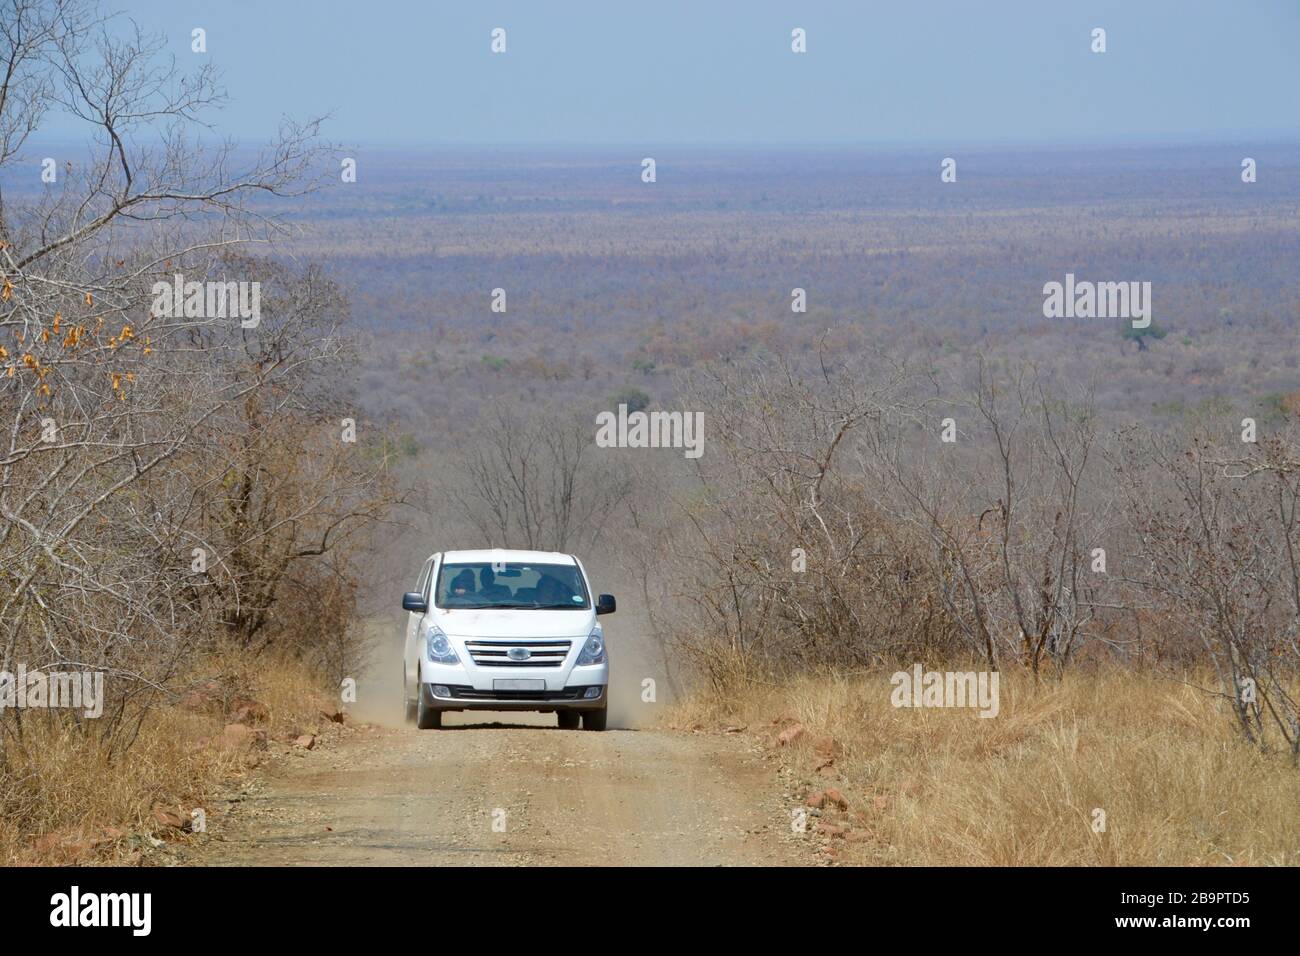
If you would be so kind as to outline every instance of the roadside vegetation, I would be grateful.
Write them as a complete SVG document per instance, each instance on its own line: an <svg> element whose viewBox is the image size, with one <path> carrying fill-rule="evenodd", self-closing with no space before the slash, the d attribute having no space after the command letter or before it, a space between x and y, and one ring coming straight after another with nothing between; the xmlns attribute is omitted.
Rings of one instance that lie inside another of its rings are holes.
<svg viewBox="0 0 1300 956"><path fill-rule="evenodd" d="M1108 666L1037 683L1021 670L1004 673L999 716L983 720L970 711L893 708L889 672L806 674L771 683L736 679L723 692L695 693L665 718L675 728L718 733L741 727L778 753L790 809L803 809L808 836L822 858L850 865L1004 866L1300 866L1300 835L1293 816L1300 794L1300 775L1289 763L1244 745L1233 731L1229 705L1206 690L1210 674L1197 686L1150 673Z"/></svg>
<svg viewBox="0 0 1300 956"><path fill-rule="evenodd" d="M669 722L713 731L742 728L782 755L793 807L807 810L809 830L828 858L859 863L1041 865L1294 865L1300 862L1300 834L1290 812L1300 794L1300 568L1297 564L1300 451L1293 418L1248 435L1241 421L1207 416L1180 429L1108 423L1086 389L1070 389L1025 367L980 362L965 382L941 381L883 357L870 369L852 369L828 360L800 370L778 360L707 369L683 385L689 407L703 409L712 426L709 450L635 547L657 555L643 568L652 615L672 657L689 661L693 684ZM1000 679L1000 708L986 718L974 706L896 707L891 676L914 670L995 675Z"/></svg>
<svg viewBox="0 0 1300 956"><path fill-rule="evenodd" d="M185 75L162 53L164 42L82 0L19 0L0 13L0 431L0 664L12 695L19 673L94 675L104 682L96 707L5 706L0 712L0 860L24 860L36 849L120 844L101 830L139 828L154 807L194 798L216 773L299 726L317 708L338 704L339 681L363 666L354 612L360 538L400 497L390 479L383 435L358 418L348 373L355 355L345 291L311 265L287 267L265 257L282 230L279 205L314 188L323 151L316 122L284 123L275 141L254 152L216 141L204 123L223 98L218 78L207 66ZM92 152L62 163L33 160L29 146L52 114L77 117ZM196 307L160 306L156 284L228 290L260 288L260 310L239 314L201 294Z"/></svg>

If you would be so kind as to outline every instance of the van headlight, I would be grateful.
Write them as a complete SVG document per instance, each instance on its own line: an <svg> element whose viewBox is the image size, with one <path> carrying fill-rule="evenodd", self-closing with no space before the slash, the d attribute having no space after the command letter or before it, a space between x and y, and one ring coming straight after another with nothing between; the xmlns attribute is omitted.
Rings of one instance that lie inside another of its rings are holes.
<svg viewBox="0 0 1300 956"><path fill-rule="evenodd" d="M426 634L426 652L428 660L433 663L450 664L460 664L459 658L446 635L439 627L434 626L429 628Z"/></svg>
<svg viewBox="0 0 1300 956"><path fill-rule="evenodd" d="M605 648L603 637L599 632L593 631L587 639L574 665L588 665L604 663L605 659Z"/></svg>

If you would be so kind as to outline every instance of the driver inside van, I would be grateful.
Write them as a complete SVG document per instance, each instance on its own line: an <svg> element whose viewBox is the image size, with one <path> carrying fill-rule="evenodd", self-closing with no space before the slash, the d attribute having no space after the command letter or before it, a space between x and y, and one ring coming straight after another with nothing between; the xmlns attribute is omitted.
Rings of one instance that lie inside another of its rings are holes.
<svg viewBox="0 0 1300 956"><path fill-rule="evenodd" d="M569 591L561 582L551 575L543 574L538 581L537 592L538 600L543 606L550 605L566 605Z"/></svg>

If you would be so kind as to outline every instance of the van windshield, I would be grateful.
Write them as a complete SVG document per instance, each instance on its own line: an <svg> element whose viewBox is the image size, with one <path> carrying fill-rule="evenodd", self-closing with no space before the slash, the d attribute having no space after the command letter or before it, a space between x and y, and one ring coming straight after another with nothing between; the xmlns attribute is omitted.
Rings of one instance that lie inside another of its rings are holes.
<svg viewBox="0 0 1300 956"><path fill-rule="evenodd" d="M464 563L444 563L440 568L434 591L434 604L441 609L498 608L557 610L588 609L590 605L585 583L576 565L514 563L468 562Z"/></svg>

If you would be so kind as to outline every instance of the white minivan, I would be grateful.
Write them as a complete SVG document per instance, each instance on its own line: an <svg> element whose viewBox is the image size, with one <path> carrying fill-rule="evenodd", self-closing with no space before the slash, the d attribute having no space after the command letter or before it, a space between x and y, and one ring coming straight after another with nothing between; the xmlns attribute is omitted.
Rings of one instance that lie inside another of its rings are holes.
<svg viewBox="0 0 1300 956"><path fill-rule="evenodd" d="M607 721L609 666L602 626L596 617L616 611L615 597L604 593L594 600L584 566L572 555L551 552L486 550L434 553L425 562L415 589L403 595L402 606L408 613L405 637L403 685L407 718L423 729L440 728L443 711L478 710L555 712L561 729L605 730Z"/></svg>

